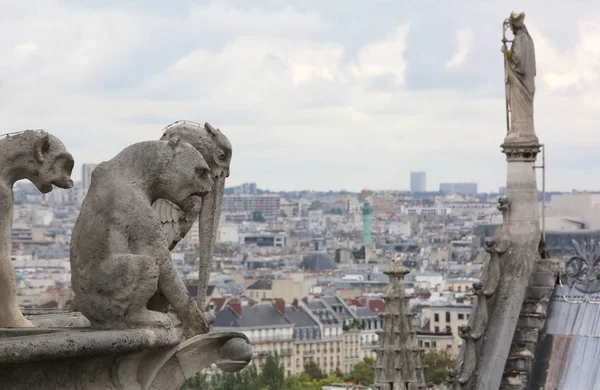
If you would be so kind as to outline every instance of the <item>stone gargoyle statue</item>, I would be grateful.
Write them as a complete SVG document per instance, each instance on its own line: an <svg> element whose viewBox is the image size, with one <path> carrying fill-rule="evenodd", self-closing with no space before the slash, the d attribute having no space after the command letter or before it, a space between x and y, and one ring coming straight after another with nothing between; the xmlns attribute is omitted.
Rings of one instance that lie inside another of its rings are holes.
<svg viewBox="0 0 600 390"><path fill-rule="evenodd" d="M10 256L11 246L11 232L14 202L13 186L16 181L23 179L28 179L43 193L48 193L56 186L62 188L70 188L74 185L70 177L74 164L73 158L59 139L41 130L29 130L6 136L0 140L0 327L30 327L34 325L21 314L16 298L16 288L15 273Z"/></svg>
<svg viewBox="0 0 600 390"><path fill-rule="evenodd" d="M77 307L90 321L92 327L113 329L173 326L171 314L147 309L148 301L159 292L169 303L179 320L185 337L208 332L209 325L203 313L190 295L172 263L168 244L162 229L160 219L151 205L159 199L166 199L174 204L186 214L196 206L194 197L203 197L211 191L213 182L208 165L200 153L192 146L175 136L167 141L148 141L131 145L111 160L102 163L96 167L92 174L91 184L74 228L71 241L72 286L76 295Z"/></svg>
<svg viewBox="0 0 600 390"><path fill-rule="evenodd" d="M193 197L194 207L185 213L175 204L164 198L158 200L153 204L153 208L159 215L170 249L174 248L179 241L184 238L195 221L199 218L199 268L198 303L203 305L209 276L225 185L225 179L229 176L232 153L232 147L226 136L219 130L207 123L203 125L187 121L179 121L170 125L165 129L161 140L169 140L176 137L190 144L202 154L210 169L210 173L214 183L212 191L203 197Z"/></svg>

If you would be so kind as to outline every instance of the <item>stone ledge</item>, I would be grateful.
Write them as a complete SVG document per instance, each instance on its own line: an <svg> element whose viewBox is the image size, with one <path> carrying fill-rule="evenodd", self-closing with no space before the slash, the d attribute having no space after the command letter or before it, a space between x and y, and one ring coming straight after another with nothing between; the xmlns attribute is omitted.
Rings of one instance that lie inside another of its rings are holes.
<svg viewBox="0 0 600 390"><path fill-rule="evenodd" d="M82 328L77 329L71 328L60 329L56 328L0 328L0 364L9 364L31 362L49 359L55 359L112 354L120 354L170 346L175 346L184 341L182 334L178 329L142 329L120 330L93 330Z"/></svg>
<svg viewBox="0 0 600 390"><path fill-rule="evenodd" d="M70 323L70 314L46 317L47 323L54 324L71 323L73 327L0 328L0 383L3 390L43 388L49 390L120 390L129 389L152 390L177 390L188 379L203 369L215 364L224 371L233 372L241 370L251 361L252 347L245 334L234 332L212 332L195 336L186 341L179 328L157 328L114 330L98 330L76 326L86 322L81 320Z"/></svg>

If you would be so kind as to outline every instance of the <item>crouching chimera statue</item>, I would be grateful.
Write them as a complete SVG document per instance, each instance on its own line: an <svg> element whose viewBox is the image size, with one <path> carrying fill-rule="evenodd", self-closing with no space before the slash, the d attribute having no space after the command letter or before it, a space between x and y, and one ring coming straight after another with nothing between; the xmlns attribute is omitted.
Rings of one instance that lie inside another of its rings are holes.
<svg viewBox="0 0 600 390"><path fill-rule="evenodd" d="M76 295L77 307L90 320L92 327L115 329L164 326L171 328L173 316L148 309L151 298L157 293L166 298L181 323L184 335L188 337L210 331L204 315L188 292L172 263L168 244L163 233L159 216L152 210L152 203L159 199L167 199L185 212L194 207L193 197L206 195L214 185L208 166L201 154L192 146L174 137L168 141L152 141L137 143L127 148L111 160L100 164L93 172L91 184L73 231L71 246L72 285Z"/></svg>

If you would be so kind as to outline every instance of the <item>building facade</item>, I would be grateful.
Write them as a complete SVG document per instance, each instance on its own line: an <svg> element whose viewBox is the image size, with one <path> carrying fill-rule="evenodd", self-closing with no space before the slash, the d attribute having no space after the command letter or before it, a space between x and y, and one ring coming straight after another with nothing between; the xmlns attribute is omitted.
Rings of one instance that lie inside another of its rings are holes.
<svg viewBox="0 0 600 390"><path fill-rule="evenodd" d="M410 189L412 193L417 192L426 192L426 172L411 172L410 175Z"/></svg>

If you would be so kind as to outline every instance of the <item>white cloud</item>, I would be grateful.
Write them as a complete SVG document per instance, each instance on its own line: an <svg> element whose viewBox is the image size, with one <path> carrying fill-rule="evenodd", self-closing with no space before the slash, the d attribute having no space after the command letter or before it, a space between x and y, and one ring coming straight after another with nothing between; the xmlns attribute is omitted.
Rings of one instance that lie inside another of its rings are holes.
<svg viewBox="0 0 600 390"><path fill-rule="evenodd" d="M578 28L578 42L569 50L560 50L538 29L530 29L535 36L536 56L545 60L538 62L538 74L542 74L542 80L551 91L559 91L571 87L580 90L593 90L597 91L600 87L600 21L588 21L580 21Z"/></svg>
<svg viewBox="0 0 600 390"><path fill-rule="evenodd" d="M457 50L455 53L445 65L450 68L455 67L459 67L466 61L468 56L471 51L473 44L473 31L469 28L465 28L458 31L457 36Z"/></svg>
<svg viewBox="0 0 600 390"><path fill-rule="evenodd" d="M406 38L409 31L409 25L399 25L390 36L385 39L368 44L359 51L358 57L356 63L351 69L353 74L360 77L374 77L390 73L395 74L400 84L404 83L404 78L406 66L406 61L404 56L404 52L406 48Z"/></svg>
<svg viewBox="0 0 600 390"><path fill-rule="evenodd" d="M191 6L188 13L162 13L115 7L103 7L92 10L56 1L38 2L35 7L23 1L10 7L0 1L0 74L0 114L5 132L41 126L60 137L72 151L78 164L109 159L130 143L159 137L162 128L175 120L209 121L227 134L235 149L230 184L251 180L271 189L310 188L406 188L409 170L426 169L430 180L477 180L483 189L492 189L503 182L503 158L498 148L504 129L503 80L490 81L496 97L481 94L478 89L464 90L459 84L425 90L411 90L406 70L420 64L407 62L406 51L420 50L418 36L412 36L415 47L406 46L411 23L404 22L355 47L334 38L330 31L337 22L328 15L289 7L270 12L257 7L244 10L216 1L205 7ZM540 139L550 145L598 145L596 130L600 127L597 71L600 42L597 25L591 20L580 27L578 40L558 48L542 35L547 29L531 30L536 45L538 65L538 91L536 97L536 125ZM461 29L457 36L458 49L446 65L460 73L466 63L488 64L473 47L478 30ZM577 176L549 172L549 183L571 183ZM500 53L488 62L502 67ZM575 96L566 96L567 87L580 89ZM388 84L393 88L373 88L374 82Z"/></svg>

